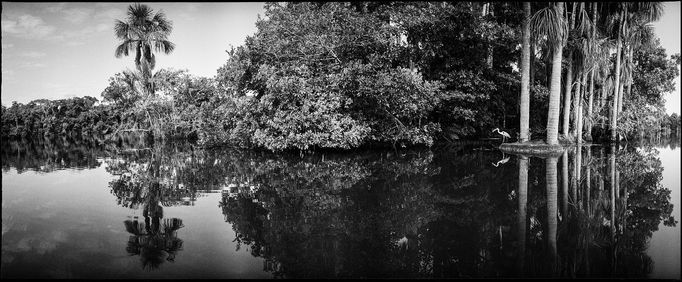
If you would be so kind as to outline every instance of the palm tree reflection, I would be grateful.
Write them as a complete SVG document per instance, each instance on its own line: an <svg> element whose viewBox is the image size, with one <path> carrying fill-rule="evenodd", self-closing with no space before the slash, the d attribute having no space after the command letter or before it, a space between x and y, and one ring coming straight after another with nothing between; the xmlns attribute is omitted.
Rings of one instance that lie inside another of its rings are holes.
<svg viewBox="0 0 682 282"><path fill-rule="evenodd" d="M124 224L127 232L131 234L126 250L131 256L135 255L139 255L141 260L143 269L148 270L156 269L162 264L164 260L173 262L178 251L182 250L183 245L183 241L177 237L177 231L184 226L181 219L176 218L163 219L163 208L157 204L146 204L143 211L144 223L140 223L136 217L132 220L125 220ZM164 222L161 224L162 218Z"/></svg>
<svg viewBox="0 0 682 282"><path fill-rule="evenodd" d="M547 243L550 259L550 274L553 275L557 274L557 238L558 206L557 163L557 157L548 157L546 160L546 180L547 188L546 186L547 204Z"/></svg>
<svg viewBox="0 0 682 282"><path fill-rule="evenodd" d="M121 177L111 183L112 190L122 205L135 209L142 204L144 223L138 221L137 216L123 222L127 231L130 235L126 250L131 257L139 254L143 269L148 270L157 269L165 261L173 262L178 252L183 249L183 240L177 237L177 231L184 226L182 220L177 218L164 218L163 206L170 206L182 202L183 197L194 196L192 192L187 192L178 185L174 178L174 168L165 164L163 151L156 147L149 156L141 155L127 162L121 162L111 163L118 165L109 167L112 172L117 172Z"/></svg>

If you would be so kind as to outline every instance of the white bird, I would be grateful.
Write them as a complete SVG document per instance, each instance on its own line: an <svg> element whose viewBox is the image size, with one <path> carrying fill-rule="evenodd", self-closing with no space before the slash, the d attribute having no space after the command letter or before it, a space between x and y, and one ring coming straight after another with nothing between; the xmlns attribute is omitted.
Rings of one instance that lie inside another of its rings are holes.
<svg viewBox="0 0 682 282"><path fill-rule="evenodd" d="M496 163L491 163L494 165L492 166L498 167L499 165L507 163L510 159L510 157L507 157L501 160Z"/></svg>
<svg viewBox="0 0 682 282"><path fill-rule="evenodd" d="M502 134L503 142L502 140L503 144L506 140L506 138L511 138L511 137L508 133L504 131L500 131L499 128L496 128L491 131L493 132L497 131L501 136Z"/></svg>

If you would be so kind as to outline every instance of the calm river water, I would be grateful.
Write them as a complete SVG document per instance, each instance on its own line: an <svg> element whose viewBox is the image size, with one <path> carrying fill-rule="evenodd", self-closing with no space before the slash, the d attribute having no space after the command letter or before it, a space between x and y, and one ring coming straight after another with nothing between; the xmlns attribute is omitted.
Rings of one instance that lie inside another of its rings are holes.
<svg viewBox="0 0 682 282"><path fill-rule="evenodd" d="M306 156L230 150L205 150L190 144L143 146L122 142L105 145L91 140L62 140L58 141L2 142L2 243L1 278L197 278L398 277L580 277L657 278L680 279L680 141L665 144L570 148L559 158L541 158L504 154L490 144L454 146L421 150L314 154Z"/></svg>

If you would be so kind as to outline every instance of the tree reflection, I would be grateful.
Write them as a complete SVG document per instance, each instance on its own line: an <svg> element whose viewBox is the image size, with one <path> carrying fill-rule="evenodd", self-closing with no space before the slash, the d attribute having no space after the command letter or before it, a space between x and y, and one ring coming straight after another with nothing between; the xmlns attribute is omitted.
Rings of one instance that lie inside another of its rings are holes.
<svg viewBox="0 0 682 282"><path fill-rule="evenodd" d="M669 190L660 186L660 164L654 151L609 148L605 151L577 146L561 157L562 169L568 169L573 178L562 172L562 182L571 184L569 189L562 189L562 199L570 199L559 214L558 157L542 159L518 155L518 167L489 165L500 156L485 153L449 152L437 154L414 154L404 157L382 155L372 158L338 158L267 161L269 169L253 168L250 186L258 189L236 189L231 193L225 193L220 204L226 221L232 224L240 246L247 245L252 255L265 258L264 269L280 277L643 277L651 271L651 260L646 254L646 242L661 221L672 223Z"/></svg>
<svg viewBox="0 0 682 282"><path fill-rule="evenodd" d="M131 234L126 249L130 256L139 255L143 270L153 270L159 268L164 261L174 261L178 252L183 249L183 240L177 237L177 231L185 226L180 218L164 218L163 207L178 205L191 205L196 198L196 190L203 187L192 186L185 176L185 162L193 157L185 154L175 154L178 148L155 146L147 148L124 148L120 153L119 158L107 160L107 171L119 177L110 182L111 191L117 198L118 204L133 209L137 209L142 205L144 224L138 221L137 217L124 221L125 230Z"/></svg>
<svg viewBox="0 0 682 282"><path fill-rule="evenodd" d="M115 177L108 185L119 205L141 211L144 219L131 218L123 223L130 236L126 251L132 255L139 255L144 269L156 269L166 261L173 261L184 246L177 233L184 226L181 219L164 217L164 208L192 204L206 192L222 192L219 208L225 219L233 227L238 248L264 259L263 269L278 277L296 278L329 277L607 277L645 277L652 270L652 261L646 253L648 241L661 223L673 227L677 222L671 215L670 190L661 186L662 168L656 149L648 147L574 147L557 157L511 156L508 162L500 163L500 153L464 147L396 152L325 153L305 156L224 149L203 149L186 143L158 145L135 141L120 140L115 143L62 147L54 145L3 147L3 167L58 169L71 166L95 167L104 159L106 170Z"/></svg>
<svg viewBox="0 0 682 282"><path fill-rule="evenodd" d="M94 139L73 138L65 137L55 137L53 138L41 138L17 140L2 140L3 145L0 148L0 153L2 157L2 165L3 171L7 171L12 167L16 169L19 174L25 171L48 172L63 169L89 169L98 167L102 164L97 158L104 155L104 146L98 141Z"/></svg>

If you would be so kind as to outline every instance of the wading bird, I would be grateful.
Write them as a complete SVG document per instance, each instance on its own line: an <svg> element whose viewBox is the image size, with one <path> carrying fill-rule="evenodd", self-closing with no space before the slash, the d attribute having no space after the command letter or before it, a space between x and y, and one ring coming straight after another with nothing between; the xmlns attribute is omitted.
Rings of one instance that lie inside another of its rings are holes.
<svg viewBox="0 0 682 282"><path fill-rule="evenodd" d="M496 163L492 163L493 166L498 167L499 165L507 163L510 159L510 157L507 157L501 160Z"/></svg>
<svg viewBox="0 0 682 282"><path fill-rule="evenodd" d="M506 138L511 138L511 137L508 133L504 131L500 131L499 128L496 128L491 131L493 132L497 131L501 136L502 134L503 142L502 140L503 144L506 140Z"/></svg>

